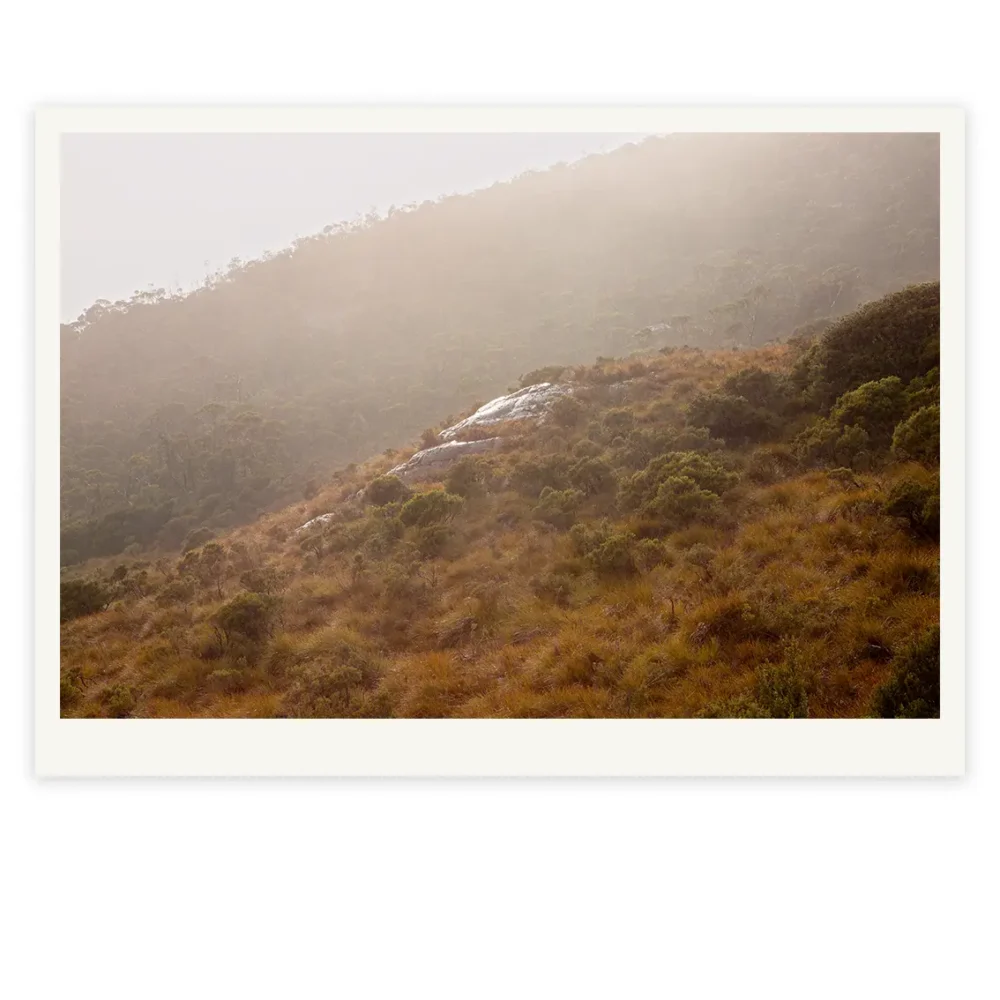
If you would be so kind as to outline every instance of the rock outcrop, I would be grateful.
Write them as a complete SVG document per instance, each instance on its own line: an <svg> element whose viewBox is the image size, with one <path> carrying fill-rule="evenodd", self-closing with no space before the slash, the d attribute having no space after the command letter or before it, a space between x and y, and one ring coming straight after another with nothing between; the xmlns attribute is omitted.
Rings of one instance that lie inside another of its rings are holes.
<svg viewBox="0 0 1000 1000"><path fill-rule="evenodd" d="M463 431L473 428L488 426L510 421L544 417L551 405L557 398L572 393L572 387L564 384L540 383L497 398L483 405L470 416L441 432L439 436L444 441L452 441L461 436Z"/></svg>
<svg viewBox="0 0 1000 1000"><path fill-rule="evenodd" d="M461 458L490 451L496 448L501 442L501 438L490 438L483 440L467 442L451 441L418 452L405 462L388 471L388 475L394 475L406 482L435 479Z"/></svg>

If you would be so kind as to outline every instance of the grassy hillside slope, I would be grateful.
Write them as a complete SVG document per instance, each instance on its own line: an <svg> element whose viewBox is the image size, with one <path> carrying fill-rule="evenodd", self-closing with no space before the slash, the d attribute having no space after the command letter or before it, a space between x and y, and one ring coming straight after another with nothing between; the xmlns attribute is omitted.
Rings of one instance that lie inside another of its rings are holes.
<svg viewBox="0 0 1000 1000"><path fill-rule="evenodd" d="M908 284L938 277L938 143L936 135L669 135L475 192L330 228L262 261L235 264L185 298L150 289L127 302L102 302L62 330L62 500L64 564L141 549L177 550L193 531L218 532L311 493L332 469L411 439L447 414L498 395L530 369L685 344L706 349L759 345Z"/></svg>
<svg viewBox="0 0 1000 1000"><path fill-rule="evenodd" d="M558 374L574 391L554 405L547 422L502 426L503 447L452 466L442 482L409 486L383 474L411 452L391 452L338 473L312 498L176 557L105 564L63 582L62 711L71 716L768 717L926 716L938 713L938 287L918 285L866 305L816 336L746 351L666 348L638 358L573 367ZM310 517L329 512L334 517L315 530L297 531Z"/></svg>

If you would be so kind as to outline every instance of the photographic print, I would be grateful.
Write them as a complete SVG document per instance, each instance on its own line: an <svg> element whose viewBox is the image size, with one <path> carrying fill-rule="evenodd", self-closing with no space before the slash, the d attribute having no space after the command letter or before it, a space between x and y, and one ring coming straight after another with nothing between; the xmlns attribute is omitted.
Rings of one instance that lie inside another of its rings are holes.
<svg viewBox="0 0 1000 1000"><path fill-rule="evenodd" d="M961 113L948 110L565 110L251 112L55 109L38 115L39 528L38 753L57 772L217 773L952 773L962 770L963 181Z"/></svg>

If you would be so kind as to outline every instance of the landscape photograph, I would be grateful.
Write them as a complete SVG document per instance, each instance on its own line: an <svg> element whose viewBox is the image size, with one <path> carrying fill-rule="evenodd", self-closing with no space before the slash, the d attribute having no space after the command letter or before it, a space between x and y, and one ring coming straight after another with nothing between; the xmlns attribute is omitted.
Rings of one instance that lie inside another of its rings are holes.
<svg viewBox="0 0 1000 1000"><path fill-rule="evenodd" d="M86 133L63 134L60 149L59 507L60 716L75 719L923 719L940 717L940 135L935 132L689 132L661 133Z"/></svg>

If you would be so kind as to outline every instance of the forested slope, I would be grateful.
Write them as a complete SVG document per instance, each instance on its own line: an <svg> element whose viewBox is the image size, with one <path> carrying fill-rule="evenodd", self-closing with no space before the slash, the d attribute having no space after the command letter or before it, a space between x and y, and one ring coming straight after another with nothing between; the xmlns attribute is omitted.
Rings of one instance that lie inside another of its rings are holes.
<svg viewBox="0 0 1000 1000"><path fill-rule="evenodd" d="M127 547L174 549L199 528L216 532L314 490L332 468L396 446L475 400L492 398L530 369L683 344L709 349L757 346L910 283L935 279L938 273L938 136L750 134L665 136L461 196L332 227L264 260L235 265L184 298L152 290L122 303L98 303L76 323L62 327L62 496L64 564L119 553Z"/></svg>
<svg viewBox="0 0 1000 1000"><path fill-rule="evenodd" d="M111 562L63 582L62 693L64 714L76 716L445 717L929 717L939 713L939 286L927 282L865 305L818 334L745 351L666 347L625 361L601 361L548 374L562 385L545 416L489 426L498 448L451 464L434 481L409 484L387 473L413 450L405 448L338 471L314 497L178 556Z"/></svg>

